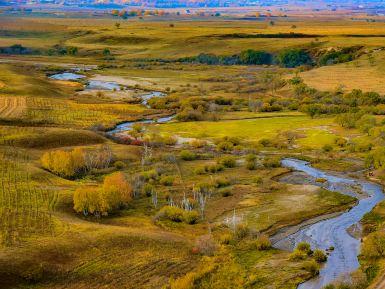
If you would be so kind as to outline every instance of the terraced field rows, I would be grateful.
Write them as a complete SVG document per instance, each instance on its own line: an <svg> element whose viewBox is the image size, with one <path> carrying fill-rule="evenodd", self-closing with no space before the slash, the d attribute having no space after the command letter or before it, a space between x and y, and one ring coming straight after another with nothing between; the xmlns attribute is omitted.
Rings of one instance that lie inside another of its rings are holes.
<svg viewBox="0 0 385 289"><path fill-rule="evenodd" d="M1 152L0 155L0 244L8 246L18 242L24 238L36 233L40 234L49 234L53 233L53 227L52 212L57 199L57 194L52 190L43 187L31 180L29 173L25 170L26 162L22 161L28 159L16 151L11 151L7 153Z"/></svg>
<svg viewBox="0 0 385 289"><path fill-rule="evenodd" d="M0 118L9 119L13 119L22 118L25 114L27 110L27 102L25 97L0 97Z"/></svg>
<svg viewBox="0 0 385 289"><path fill-rule="evenodd" d="M72 101L67 101L59 99L35 98L29 98L27 105L28 109L27 112L26 121L33 123L56 125L68 127L87 128L98 125L112 126L118 122L123 121L136 116L140 116L146 113L145 108L139 105L123 104L85 104Z"/></svg>

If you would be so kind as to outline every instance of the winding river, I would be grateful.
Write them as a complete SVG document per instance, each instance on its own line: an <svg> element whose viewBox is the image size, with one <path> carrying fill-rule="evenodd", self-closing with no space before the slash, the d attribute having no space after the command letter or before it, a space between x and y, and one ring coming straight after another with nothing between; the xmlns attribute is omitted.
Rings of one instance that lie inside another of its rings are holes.
<svg viewBox="0 0 385 289"><path fill-rule="evenodd" d="M329 174L310 166L308 162L295 159L283 159L282 165L297 171L303 172L314 178L322 178L328 181L324 187L332 191L336 191L351 195L353 194L351 188L357 185L361 186L362 191L367 194L368 197L361 199L355 207L348 211L336 217L324 220L311 225L306 226L295 233L281 240L274 244L275 247L283 249L293 249L300 242L304 241L310 243L313 249L318 248L325 250L331 247L335 249L331 251L326 264L321 268L319 276L299 285L297 289L320 289L342 276L348 275L359 267L358 256L360 248L360 241L349 234L347 230L361 220L365 213L370 212L376 204L380 202L384 197L381 186L377 184L362 180L357 180ZM341 190L344 186L346 190Z"/></svg>
<svg viewBox="0 0 385 289"><path fill-rule="evenodd" d="M171 121L175 116L176 115L172 115L170 116L166 116L155 119L142 120L125 122L116 126L115 128L107 132L108 135L113 135L119 133L120 133L131 130L133 125L136 124L150 124L154 123L154 124L158 123L159 124L163 123L167 123Z"/></svg>
<svg viewBox="0 0 385 289"><path fill-rule="evenodd" d="M283 159L282 166L301 172L314 179L321 178L327 181L322 186L329 190L335 191L352 196L357 196L353 188L359 186L367 196L366 198L360 198L358 204L350 210L337 216L305 226L288 236L281 239L275 240L274 245L276 248L293 250L297 244L304 241L310 243L313 249L317 247L326 251L333 246L335 248L330 253L327 263L320 269L320 274L316 277L299 285L297 289L320 289L342 276L347 275L355 270L359 267L358 256L360 248L360 240L353 237L348 233L348 229L359 222L366 213L371 211L375 205L381 201L384 197L381 186L377 184L362 180L357 180L341 176L332 175L311 167L308 162L296 159ZM175 115L154 119L124 122L106 133L111 136L130 130L135 123L147 124L156 123L166 123L172 120ZM50 77L57 80L77 80L86 76L66 72ZM91 88L112 90L110 89L118 89L119 85L115 83L90 82ZM161 97L166 94L154 91L149 93L142 95L142 104L148 107L148 100L154 97ZM308 181L303 179L304 183Z"/></svg>

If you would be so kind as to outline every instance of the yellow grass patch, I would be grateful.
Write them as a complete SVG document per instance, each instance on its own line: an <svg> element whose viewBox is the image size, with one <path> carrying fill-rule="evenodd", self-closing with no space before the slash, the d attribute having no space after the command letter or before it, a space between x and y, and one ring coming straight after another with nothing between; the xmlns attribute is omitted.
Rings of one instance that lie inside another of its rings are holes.
<svg viewBox="0 0 385 289"><path fill-rule="evenodd" d="M319 90L328 91L341 87L348 91L354 89L360 89L364 91L374 91L384 95L385 91L385 84L383 81L383 77L384 73L383 64L385 60L385 53L381 52L373 54L374 58L373 62L370 64L366 56L364 56L360 59L352 62L337 65L325 66L305 72L300 75L304 80L306 84Z"/></svg>
<svg viewBox="0 0 385 289"><path fill-rule="evenodd" d="M26 99L25 97L0 97L0 117L3 118L18 118L23 117L25 113L27 108Z"/></svg>

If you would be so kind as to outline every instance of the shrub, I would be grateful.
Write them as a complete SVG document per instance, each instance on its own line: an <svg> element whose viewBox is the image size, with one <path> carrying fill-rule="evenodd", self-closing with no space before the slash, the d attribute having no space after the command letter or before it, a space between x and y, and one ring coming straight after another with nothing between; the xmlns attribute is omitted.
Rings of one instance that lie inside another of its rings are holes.
<svg viewBox="0 0 385 289"><path fill-rule="evenodd" d="M310 255L312 252L310 244L306 242L301 242L297 245L296 249L307 254L308 255Z"/></svg>
<svg viewBox="0 0 385 289"><path fill-rule="evenodd" d="M269 168L276 168L281 166L281 159L278 157L265 157L265 160L264 158L263 163L264 167Z"/></svg>
<svg viewBox="0 0 385 289"><path fill-rule="evenodd" d="M257 184L262 184L263 182L263 178L259 176L255 176L252 181L256 183Z"/></svg>
<svg viewBox="0 0 385 289"><path fill-rule="evenodd" d="M322 149L324 152L330 152L334 149L333 148L331 145L327 144L323 146Z"/></svg>
<svg viewBox="0 0 385 289"><path fill-rule="evenodd" d="M321 249L316 249L313 253L313 258L314 258L316 262L321 263L326 262L327 260L327 256L324 251L320 250Z"/></svg>
<svg viewBox="0 0 385 289"><path fill-rule="evenodd" d="M272 55L263 51L256 51L252 49L247 49L249 50L242 51L240 54L240 61L244 64L262 65L265 64L271 64L272 60Z"/></svg>
<svg viewBox="0 0 385 289"><path fill-rule="evenodd" d="M356 126L356 122L361 118L362 114L360 113L341 113L343 114L339 114L336 119L337 124L338 124L343 127L348 128L355 128Z"/></svg>
<svg viewBox="0 0 385 289"><path fill-rule="evenodd" d="M233 143L226 141L224 141L217 144L217 150L225 152L229 152L233 150L234 146Z"/></svg>
<svg viewBox="0 0 385 289"><path fill-rule="evenodd" d="M196 211L185 211L183 215L183 219L185 223L190 224L196 224L198 221L200 216L198 212Z"/></svg>
<svg viewBox="0 0 385 289"><path fill-rule="evenodd" d="M270 249L272 245L271 244L270 240L268 236L264 234L260 234L257 238L256 242L255 243L256 249L260 251L265 250L266 250Z"/></svg>
<svg viewBox="0 0 385 289"><path fill-rule="evenodd" d="M202 183L198 183L195 187L195 189L204 194L208 194L212 192L213 188L213 185L211 183L201 182Z"/></svg>
<svg viewBox="0 0 385 289"><path fill-rule="evenodd" d="M284 67L291 68L297 67L298 66L311 64L312 61L310 56L306 51L299 49L288 49L283 51L278 55L277 59L280 65Z"/></svg>
<svg viewBox="0 0 385 289"><path fill-rule="evenodd" d="M236 159L234 157L230 156L225 156L223 157L217 162L227 168L232 168L236 166Z"/></svg>
<svg viewBox="0 0 385 289"><path fill-rule="evenodd" d="M229 186L231 184L230 180L223 178L219 178L215 180L215 186L218 188Z"/></svg>
<svg viewBox="0 0 385 289"><path fill-rule="evenodd" d="M256 155L254 154L248 154L246 157L246 161L249 162L257 160L256 159Z"/></svg>
<svg viewBox="0 0 385 289"><path fill-rule="evenodd" d="M148 183L147 183L143 186L142 190L144 194L148 197L152 196L153 193L155 189L154 186Z"/></svg>
<svg viewBox="0 0 385 289"><path fill-rule="evenodd" d="M181 159L182 159L186 161L191 161L196 159L197 157L195 153L188 150L182 150L179 155Z"/></svg>
<svg viewBox="0 0 385 289"><path fill-rule="evenodd" d="M376 126L376 119L374 116L368 115L363 115L356 123L356 127L361 131L365 133L369 133L370 129Z"/></svg>
<svg viewBox="0 0 385 289"><path fill-rule="evenodd" d="M117 161L115 162L114 162L113 166L117 169L124 169L126 166L127 165L123 162L121 161Z"/></svg>
<svg viewBox="0 0 385 289"><path fill-rule="evenodd" d="M161 208L158 214L159 217L162 218L170 220L174 222L182 222L184 219L184 210L180 208L172 206L166 206L162 208Z"/></svg>
<svg viewBox="0 0 385 289"><path fill-rule="evenodd" d="M177 138L175 136L167 135L166 136L162 136L161 138L161 142L165 144L166 145L172 146L176 144L177 142Z"/></svg>
<svg viewBox="0 0 385 289"><path fill-rule="evenodd" d="M259 140L259 144L263 146L263 147L267 147L272 145L272 141L270 139L264 138Z"/></svg>
<svg viewBox="0 0 385 289"><path fill-rule="evenodd" d="M161 185L168 186L172 186L174 182L174 177L170 176L163 176L159 179L161 180L159 181Z"/></svg>
<svg viewBox="0 0 385 289"><path fill-rule="evenodd" d="M157 180L159 175L155 170L148 170L150 171L146 171L141 173L141 177L146 181L153 180Z"/></svg>
<svg viewBox="0 0 385 289"><path fill-rule="evenodd" d="M205 168L206 172L213 173L220 172L224 170L224 166L220 164L213 164L215 165L211 165L205 166Z"/></svg>
<svg viewBox="0 0 385 289"><path fill-rule="evenodd" d="M227 197L232 196L232 193L231 189L226 189L228 188L220 190L221 195L223 196L221 197Z"/></svg>
<svg viewBox="0 0 385 289"><path fill-rule="evenodd" d="M194 172L195 174L199 175L203 175L207 173L207 172L204 167L199 167L195 169Z"/></svg>
<svg viewBox="0 0 385 289"><path fill-rule="evenodd" d="M188 110L186 109L180 112L176 115L176 119L180 121L186 121L184 122L191 121L199 121L203 120L203 115L201 111L197 110L192 110L194 109Z"/></svg>
<svg viewBox="0 0 385 289"><path fill-rule="evenodd" d="M305 260L307 258L307 254L304 252L300 250L296 249L290 254L289 259L293 261Z"/></svg>
<svg viewBox="0 0 385 289"><path fill-rule="evenodd" d="M303 264L303 269L309 272L312 277L313 277L319 274L319 265L315 260L311 260L306 262Z"/></svg>
<svg viewBox="0 0 385 289"><path fill-rule="evenodd" d="M246 168L249 170L255 170L257 166L256 165L255 161L247 161L246 164Z"/></svg>
<svg viewBox="0 0 385 289"><path fill-rule="evenodd" d="M335 144L340 147L345 147L347 144L347 140L345 138L341 137L335 139Z"/></svg>
<svg viewBox="0 0 385 289"><path fill-rule="evenodd" d="M195 148L201 148L207 145L207 142L203 140L195 139L191 141L190 140L190 145Z"/></svg>

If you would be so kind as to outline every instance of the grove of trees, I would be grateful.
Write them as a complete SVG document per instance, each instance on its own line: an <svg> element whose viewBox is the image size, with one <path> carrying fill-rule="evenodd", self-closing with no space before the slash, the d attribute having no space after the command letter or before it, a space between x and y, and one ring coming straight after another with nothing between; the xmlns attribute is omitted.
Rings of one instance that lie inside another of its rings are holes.
<svg viewBox="0 0 385 289"><path fill-rule="evenodd" d="M101 146L97 149L93 150L88 150L81 148L76 148L72 150L55 150L44 153L41 159L42 166L53 173L65 178L75 178L94 169L103 168L107 168L112 161L112 154L111 149L107 146Z"/></svg>
<svg viewBox="0 0 385 289"><path fill-rule="evenodd" d="M117 172L105 177L102 187L94 186L84 186L80 187L75 191L73 199L74 205L74 210L79 213L81 213L85 216L89 215L93 215L97 217L105 216L112 212L125 207L132 199L132 195L133 191L131 186L122 172Z"/></svg>

